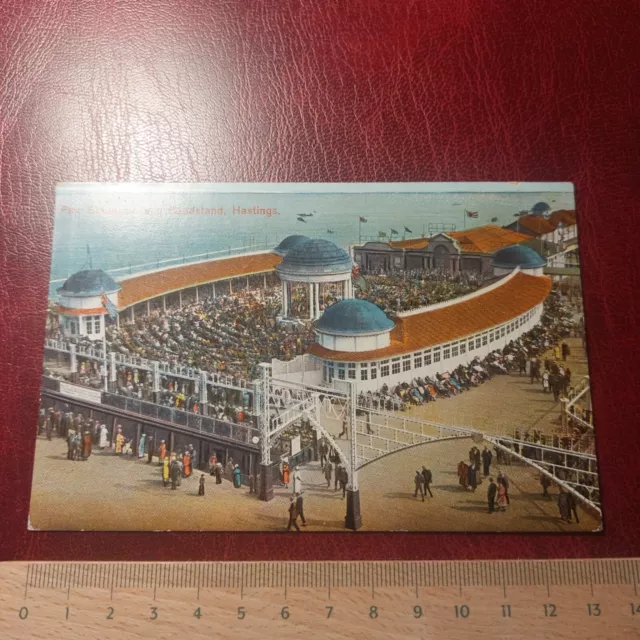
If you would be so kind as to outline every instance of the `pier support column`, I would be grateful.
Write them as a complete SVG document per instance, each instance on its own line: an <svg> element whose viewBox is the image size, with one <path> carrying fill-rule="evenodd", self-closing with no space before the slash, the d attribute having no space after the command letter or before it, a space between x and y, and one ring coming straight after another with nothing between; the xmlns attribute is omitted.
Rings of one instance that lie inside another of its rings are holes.
<svg viewBox="0 0 640 640"><path fill-rule="evenodd" d="M362 527L362 522L360 508L360 499L359 490L355 490L347 489L346 493L347 503L347 511L345 521L345 527L354 531L356 531Z"/></svg>
<svg viewBox="0 0 640 640"><path fill-rule="evenodd" d="M69 364L71 372L73 373L77 372L76 344L70 344L69 347L70 362Z"/></svg>
<svg viewBox="0 0 640 640"><path fill-rule="evenodd" d="M201 370L199 373L200 379L199 400L201 409L200 413L203 415L208 415L207 407L208 401L207 374L206 372Z"/></svg>
<svg viewBox="0 0 640 640"><path fill-rule="evenodd" d="M160 380L159 363L156 361L152 361L152 389L154 401L158 405L160 402L160 388L161 390Z"/></svg>
<svg viewBox="0 0 640 640"><path fill-rule="evenodd" d="M274 495L272 483L271 470L270 465L260 464L260 488L259 499L262 501L269 501L273 499Z"/></svg>

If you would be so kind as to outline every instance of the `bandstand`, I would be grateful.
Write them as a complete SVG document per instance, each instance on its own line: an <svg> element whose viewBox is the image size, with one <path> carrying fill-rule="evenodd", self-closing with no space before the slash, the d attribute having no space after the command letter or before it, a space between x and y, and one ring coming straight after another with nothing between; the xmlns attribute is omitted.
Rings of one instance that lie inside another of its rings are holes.
<svg viewBox="0 0 640 640"><path fill-rule="evenodd" d="M326 285L338 285L337 298L344 299L353 297L352 274L353 261L347 252L333 243L323 239L312 239L294 243L294 247L287 251L281 263L276 267L276 271L282 282L283 288L283 306L282 315L285 319L294 315L293 298L295 282L306 285L306 300L308 304L308 313L304 316L312 321L320 317L326 304Z"/></svg>

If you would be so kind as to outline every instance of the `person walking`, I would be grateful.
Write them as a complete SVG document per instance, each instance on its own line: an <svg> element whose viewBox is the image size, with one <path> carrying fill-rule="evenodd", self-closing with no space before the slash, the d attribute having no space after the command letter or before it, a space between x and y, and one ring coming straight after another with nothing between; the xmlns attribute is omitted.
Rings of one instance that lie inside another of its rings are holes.
<svg viewBox="0 0 640 640"><path fill-rule="evenodd" d="M324 476L327 482L327 488L330 488L331 483L333 466L331 462L327 459L324 469Z"/></svg>
<svg viewBox="0 0 640 640"><path fill-rule="evenodd" d="M144 458L145 452L146 438L146 434L142 433L139 440L138 447L138 458L140 459Z"/></svg>
<svg viewBox="0 0 640 640"><path fill-rule="evenodd" d="M289 484L290 478L290 472L288 463L284 462L283 465L282 471L283 483L284 484L287 489Z"/></svg>
<svg viewBox="0 0 640 640"><path fill-rule="evenodd" d="M504 492L507 505L510 505L509 489L510 485L509 479L503 471L500 471L498 475L498 483L504 487Z"/></svg>
<svg viewBox="0 0 640 640"><path fill-rule="evenodd" d="M503 478L498 478L498 494L497 503L499 511L506 511L507 504L507 495L505 487Z"/></svg>
<svg viewBox="0 0 640 640"><path fill-rule="evenodd" d="M183 467L183 472L182 474L184 478L190 477L192 472L191 465L191 459L188 451L185 451L182 457Z"/></svg>
<svg viewBox="0 0 640 640"><path fill-rule="evenodd" d="M551 481L549 477L544 474L542 474L540 478L540 483L543 489L543 492L542 497L547 497L545 498L551 499L551 497L549 493L548 494L548 489L551 485Z"/></svg>
<svg viewBox="0 0 640 640"><path fill-rule="evenodd" d="M490 468L492 460L493 455L491 451L485 446L482 452L482 456L483 470L484 476L488 476L490 473Z"/></svg>
<svg viewBox="0 0 640 640"><path fill-rule="evenodd" d="M321 469L324 469L325 464L327 463L327 459L328 447L324 440L321 440L319 446L319 454Z"/></svg>
<svg viewBox="0 0 640 640"><path fill-rule="evenodd" d="M581 523L580 522L577 511L577 501L575 497L572 493L567 493L569 505L570 513L570 517L569 521L571 522L571 515L572 513L577 524Z"/></svg>
<svg viewBox="0 0 640 640"><path fill-rule="evenodd" d="M424 477L420 471L416 471L414 479L415 486L414 497L416 499L419 491L423 502L425 501L424 484Z"/></svg>
<svg viewBox="0 0 640 640"><path fill-rule="evenodd" d="M167 457L166 456L162 463L162 466L163 486L167 486L169 482L170 478L169 462L169 458Z"/></svg>
<svg viewBox="0 0 640 640"><path fill-rule="evenodd" d="M223 471L222 462L218 461L215 466L215 470L216 484L222 484L222 479Z"/></svg>
<svg viewBox="0 0 640 640"><path fill-rule="evenodd" d="M301 519L302 525L306 527L307 525L304 513L304 505L302 493L296 493L296 512Z"/></svg>
<svg viewBox="0 0 640 640"><path fill-rule="evenodd" d="M99 448L102 450L106 449L108 445L108 430L106 424L103 423L100 427L99 436Z"/></svg>
<svg viewBox="0 0 640 640"><path fill-rule="evenodd" d="M468 486L475 492L478 484L477 479L477 469L475 463L472 463L468 468L468 479L467 477Z"/></svg>
<svg viewBox="0 0 640 640"><path fill-rule="evenodd" d="M342 472L342 463L337 463L335 469L334 487L334 491L338 491L338 485L339 485Z"/></svg>
<svg viewBox="0 0 640 640"><path fill-rule="evenodd" d="M199 481L198 496L204 496L205 494L205 475L201 474Z"/></svg>
<svg viewBox="0 0 640 640"><path fill-rule="evenodd" d="M342 423L342 431L339 433L337 437L340 438L347 435L347 421L345 418Z"/></svg>
<svg viewBox="0 0 640 640"><path fill-rule="evenodd" d="M561 520L568 523L571 522L570 507L568 494L561 489L560 490L557 501L559 511Z"/></svg>
<svg viewBox="0 0 640 640"><path fill-rule="evenodd" d="M430 485L433 480L432 474L431 470L426 469L426 467L422 465L422 475L424 479L424 495L426 496L428 492L430 497L433 497L432 490L431 492Z"/></svg>
<svg viewBox="0 0 640 640"><path fill-rule="evenodd" d="M147 464L151 464L152 463L154 448L154 441L153 437L149 437L147 444Z"/></svg>
<svg viewBox="0 0 640 640"><path fill-rule="evenodd" d="M125 439L120 426L118 426L117 430L117 434L115 440L115 449L116 455L122 455L123 451L124 441Z"/></svg>
<svg viewBox="0 0 640 640"><path fill-rule="evenodd" d="M159 458L161 463L163 464L166 458L167 450L165 440L162 440L160 445L159 454Z"/></svg>
<svg viewBox="0 0 640 640"><path fill-rule="evenodd" d="M176 490L179 483L180 477L180 468L179 464L177 460L172 460L170 464L170 471L171 489Z"/></svg>
<svg viewBox="0 0 640 640"><path fill-rule="evenodd" d="M548 370L545 370L542 376L542 379L543 393L548 393L550 389L550 382L549 380L550 376Z"/></svg>
<svg viewBox="0 0 640 640"><path fill-rule="evenodd" d="M498 487L491 476L489 479L489 484L487 494L488 506L489 508L488 513L491 514L495 511L495 504Z"/></svg>
<svg viewBox="0 0 640 640"><path fill-rule="evenodd" d="M290 531L292 526L300 533L300 528L297 522L298 515L296 507L296 499L292 496L290 500L289 511L289 521L287 527L287 531Z"/></svg>
<svg viewBox="0 0 640 640"><path fill-rule="evenodd" d="M348 483L349 479L348 472L346 468L343 465L341 469L340 486L342 490L342 498L344 499L346 496L346 487Z"/></svg>
<svg viewBox="0 0 640 640"><path fill-rule="evenodd" d="M235 464L233 472L233 480L234 488L240 488L241 486L241 470L238 464Z"/></svg>
<svg viewBox="0 0 640 640"><path fill-rule="evenodd" d="M294 495L302 493L302 478L300 470L296 466L293 471L293 491Z"/></svg>

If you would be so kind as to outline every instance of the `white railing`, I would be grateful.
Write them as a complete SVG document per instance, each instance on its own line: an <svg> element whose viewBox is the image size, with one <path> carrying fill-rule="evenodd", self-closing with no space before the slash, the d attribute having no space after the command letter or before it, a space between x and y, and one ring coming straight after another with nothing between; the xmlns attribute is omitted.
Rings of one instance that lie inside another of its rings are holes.
<svg viewBox="0 0 640 640"><path fill-rule="evenodd" d="M169 362L155 361L142 357L114 352L108 352L107 356L112 354L116 366L124 366L152 372L156 363L160 374L191 380L201 380L201 370L196 368ZM215 372L206 372L207 382L213 386L228 388L243 391L253 392L253 383L245 379ZM102 349L97 347L87 347L75 345L76 356L102 361L104 360ZM71 352L71 343L47 338L45 342L45 348L68 354Z"/></svg>

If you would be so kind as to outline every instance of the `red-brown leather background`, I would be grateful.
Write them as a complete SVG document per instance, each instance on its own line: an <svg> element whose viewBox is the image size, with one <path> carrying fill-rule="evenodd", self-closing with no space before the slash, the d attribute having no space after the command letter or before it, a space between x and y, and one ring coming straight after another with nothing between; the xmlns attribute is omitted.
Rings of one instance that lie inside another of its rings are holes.
<svg viewBox="0 0 640 640"><path fill-rule="evenodd" d="M638 89L640 50L640 4L625 0L502 0L346 0L342 1L276 0L97 0L90 2L5 0L0 7L0 202L2 217L0 236L0 559L377 559L596 556L640 555L638 497L640 372L637 288L640 233ZM465 180L574 181L577 193L588 329L605 509L605 534L597 535L276 534L39 533L26 531L50 258L55 183L59 181L461 181Z"/></svg>

